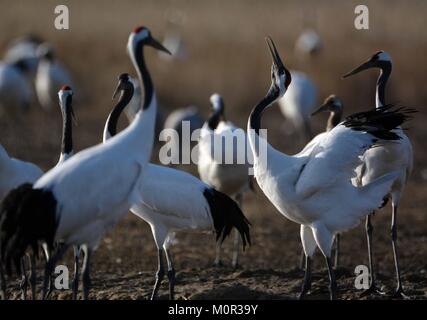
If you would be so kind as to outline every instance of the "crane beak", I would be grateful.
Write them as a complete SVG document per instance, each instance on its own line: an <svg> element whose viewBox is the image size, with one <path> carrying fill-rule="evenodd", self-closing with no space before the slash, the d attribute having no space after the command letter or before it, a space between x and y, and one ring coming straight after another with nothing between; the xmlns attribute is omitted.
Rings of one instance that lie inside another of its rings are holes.
<svg viewBox="0 0 427 320"><path fill-rule="evenodd" d="M312 111L311 116L313 116L322 112L323 112L329 111L329 103L326 103L322 105L317 109L313 112Z"/></svg>
<svg viewBox="0 0 427 320"><path fill-rule="evenodd" d="M284 70L285 68L281 59L279 55L275 45L271 37L266 37L266 41L268 45L270 53L271 54L274 66L279 70Z"/></svg>
<svg viewBox="0 0 427 320"><path fill-rule="evenodd" d="M371 61L367 61L349 72L342 76L343 79L353 75L370 68L374 67L374 63Z"/></svg>
<svg viewBox="0 0 427 320"><path fill-rule="evenodd" d="M152 37L151 37L148 43L148 45L149 45L156 49L164 52L170 55L172 55L170 51L166 48L158 41Z"/></svg>

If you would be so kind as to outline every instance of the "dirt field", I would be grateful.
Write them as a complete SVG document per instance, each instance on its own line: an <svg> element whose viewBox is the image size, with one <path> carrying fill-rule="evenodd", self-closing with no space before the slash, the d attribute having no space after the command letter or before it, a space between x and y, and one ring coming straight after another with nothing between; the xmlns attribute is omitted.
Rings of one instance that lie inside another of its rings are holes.
<svg viewBox="0 0 427 320"><path fill-rule="evenodd" d="M53 26L55 1L0 1L0 52L4 52L9 41L28 32L37 33L54 45L60 58L68 65L75 78L75 109L79 124L74 130L76 150L80 150L100 141L104 122L111 106L111 95L118 75L123 72L134 72L124 49L130 29L142 23L151 29L154 36L161 37L166 29L166 17L171 7L184 12L185 20L181 30L189 55L186 61L164 62L147 49L147 60L154 79L159 100L166 112L190 104L196 104L205 116L209 111L209 95L216 91L224 95L228 118L240 126L245 126L250 109L265 93L269 84L270 58L263 37L268 34L274 38L286 64L292 69L302 70L310 74L318 85L320 100L332 93L339 95L345 103L345 114L373 107L377 73L373 71L344 81L340 79L341 75L369 57L380 48L389 51L394 61L391 83L387 86L387 101L418 108L419 112L408 126L415 153L414 171L401 203L398 234L404 290L413 299L427 299L427 187L426 112L427 90L426 73L427 39L424 29L427 3L423 1L366 1L370 11L370 31L356 31L353 26L355 1L289 1L214 1L210 2L190 1L93 1L84 4L78 1L69 1L70 15L70 31L56 31ZM206 234L177 234L177 244L172 247L177 274L176 293L178 299L295 299L302 283L304 273L297 269L300 253L299 226L287 220L277 212L258 189L256 194L245 195L244 211L251 221L253 245L241 255L241 266L237 271L230 268L232 240L225 241L224 268L212 268L214 256L214 237ZM148 224L129 214L104 238L94 256L92 299L147 299L151 291L157 266L156 251ZM0 142L12 156L37 163L46 170L55 164L59 155L61 124L59 111L45 112L35 104L29 112L22 114L3 114L0 118ZM364 229L362 225L343 235L341 266L337 271L338 299L359 299L360 292L354 288L354 267L368 262ZM391 207L387 206L374 216L374 254L379 283L388 294L384 296L370 296L366 298L390 299L395 285L394 267L390 236ZM263 120L271 144L286 153L297 152L303 145L294 143L295 138L286 136L281 129L284 120L278 108L269 108ZM325 47L319 57L309 61L300 59L293 53L293 42L305 25L316 28L322 37ZM323 257L318 254L315 259L313 288L309 298L326 299L328 280ZM19 298L17 280L9 282L11 298ZM317 133L325 126L325 117L312 119ZM70 299L71 291L53 293L52 299ZM166 280L159 295L167 299ZM186 167L192 173L195 167Z"/></svg>

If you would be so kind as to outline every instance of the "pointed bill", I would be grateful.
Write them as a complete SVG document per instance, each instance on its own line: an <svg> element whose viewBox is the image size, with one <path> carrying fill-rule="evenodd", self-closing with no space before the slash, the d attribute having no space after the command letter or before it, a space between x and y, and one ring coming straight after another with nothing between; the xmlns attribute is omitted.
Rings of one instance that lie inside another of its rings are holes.
<svg viewBox="0 0 427 320"><path fill-rule="evenodd" d="M368 61L355 68L349 72L342 76L343 79L353 75L370 68L373 67L372 62L370 61Z"/></svg>
<svg viewBox="0 0 427 320"><path fill-rule="evenodd" d="M172 55L173 54L158 41L152 37L151 38L149 42L149 46L150 45L154 48L158 50L162 51L170 55Z"/></svg>
<svg viewBox="0 0 427 320"><path fill-rule="evenodd" d="M266 37L266 41L268 45L273 61L274 65L279 69L285 69L282 61L279 55L275 45L270 36Z"/></svg>

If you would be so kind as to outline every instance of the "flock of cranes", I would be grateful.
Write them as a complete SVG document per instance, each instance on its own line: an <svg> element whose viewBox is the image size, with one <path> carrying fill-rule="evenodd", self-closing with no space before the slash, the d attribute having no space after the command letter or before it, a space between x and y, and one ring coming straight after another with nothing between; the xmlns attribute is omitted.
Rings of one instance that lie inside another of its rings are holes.
<svg viewBox="0 0 427 320"><path fill-rule="evenodd" d="M306 75L288 70L271 38L266 39L272 60L270 88L249 113L246 132L226 119L224 99L218 94L211 95L212 113L203 123L194 108L177 114L169 126L175 128L185 118L200 128L198 170L201 180L186 172L170 167L150 163L153 148L158 107L156 92L144 54L147 46L170 55L169 50L152 36L148 28L139 26L130 33L126 48L137 75L137 80L126 73L120 74L114 96L117 100L105 123L102 143L73 154L72 131L72 91L68 76L55 70L60 68L50 47L37 45L36 54L41 63L35 74L37 94L43 107L50 108L59 100L63 119L62 147L58 164L46 173L33 164L14 159L0 146L0 196L3 200L0 209L0 290L1 298L7 298L6 275L19 274L23 276L21 287L25 298L27 284L26 261L29 256L32 299L36 294L35 262L41 245L46 259L42 288L42 298L47 298L52 290L51 278L54 267L71 246L74 250L74 277L72 283L73 298L77 300L80 275L80 254L84 255L82 266L82 298L89 298L92 255L103 235L130 211L150 225L158 254L158 268L151 298L156 298L164 276L168 278L170 300L174 298L175 272L170 246L174 231L215 232L217 244L216 265L221 263L221 243L235 229L232 265L238 266L238 249L251 244L251 224L242 211L242 195L253 187L248 171L252 164L255 181L267 198L284 217L300 225L300 235L305 258L305 274L300 299L311 289L311 267L314 254L317 247L324 257L328 271L330 298L336 299L336 284L331 253L334 240L338 243L341 233L358 225L362 219L366 219L371 279L369 293L376 290L372 254L372 236L371 215L390 198L392 202L392 238L398 285L396 294L404 297L397 250L397 209L402 192L412 168L413 155L410 141L401 128L402 124L411 118L412 109L385 104L385 88L392 64L390 56L384 52L378 52L368 61L345 76L349 76L369 68L380 68L381 72L377 85L376 108L348 116L343 120L343 102L335 95L329 96L319 108L315 109L317 90ZM302 131L309 141L299 154L287 155L270 145L260 129L263 113L277 101L281 109ZM237 163L239 148L233 145L231 164L216 156L214 138L243 131L243 144L251 149L243 157L244 161ZM326 131L312 138L308 117L321 112L330 112ZM121 115L128 107L133 109L127 113L131 124L121 132L117 132L117 124ZM58 98L54 98L50 81L65 83L58 91ZM21 65L19 61L5 66L13 70ZM6 104L10 101L5 98L0 86L0 101ZM1 84L7 83L8 74L4 73Z"/></svg>
<svg viewBox="0 0 427 320"><path fill-rule="evenodd" d="M63 84L73 85L68 69L56 58L54 49L49 44L34 36L28 36L19 39L12 44L6 53L3 62L0 62L0 111L9 112L19 109L28 109L34 99L33 86L31 82L34 81L34 87L38 102L44 109L49 110L54 108L57 104L57 92Z"/></svg>

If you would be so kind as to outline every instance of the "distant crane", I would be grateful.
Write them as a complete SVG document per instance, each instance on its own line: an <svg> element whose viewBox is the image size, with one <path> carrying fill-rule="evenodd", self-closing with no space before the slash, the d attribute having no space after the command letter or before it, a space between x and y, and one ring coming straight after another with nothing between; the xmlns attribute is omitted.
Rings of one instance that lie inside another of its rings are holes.
<svg viewBox="0 0 427 320"><path fill-rule="evenodd" d="M73 86L69 72L65 67L56 57L53 48L46 44L41 44L36 51L39 58L39 62L35 79L35 87L39 103L45 110L50 110L57 105L57 93L63 84L67 84Z"/></svg>
<svg viewBox="0 0 427 320"><path fill-rule="evenodd" d="M202 128L198 145L199 149L198 170L201 180L207 184L235 199L237 203L241 206L244 192L250 189L249 163L253 163L247 157L246 149L247 143L246 135L242 129L238 128L231 122L226 120L224 112L224 102L222 97L218 94L213 94L210 98L213 112ZM216 146L215 139L220 140L227 141L227 136L232 137L236 130L240 130L242 139L236 141L228 140L233 145L227 146L223 143L218 147L222 150L215 150ZM239 232L236 230L235 234L232 263L233 268L238 267ZM218 243L214 265L221 265L221 245ZM232 163L225 163L226 158L231 158ZM233 155L226 155L231 151ZM217 158L219 154L222 158Z"/></svg>
<svg viewBox="0 0 427 320"><path fill-rule="evenodd" d="M33 98L33 93L28 74L30 70L25 60L18 60L12 63L0 62L0 114L7 112L18 113L29 109Z"/></svg>
<svg viewBox="0 0 427 320"><path fill-rule="evenodd" d="M19 61L24 61L28 68L29 73L31 80L35 75L37 70L39 59L37 52L38 47L43 41L40 37L34 34L30 34L14 39L10 44L7 49L4 56L4 61L8 63L13 64Z"/></svg>
<svg viewBox="0 0 427 320"><path fill-rule="evenodd" d="M286 95L280 98L278 101L279 106L282 113L285 117L287 121L285 125L287 130L289 126L288 120L295 133L306 143L313 138L311 123L310 125L310 116L317 103L317 90L313 81L304 73L299 71L291 70L292 80Z"/></svg>

